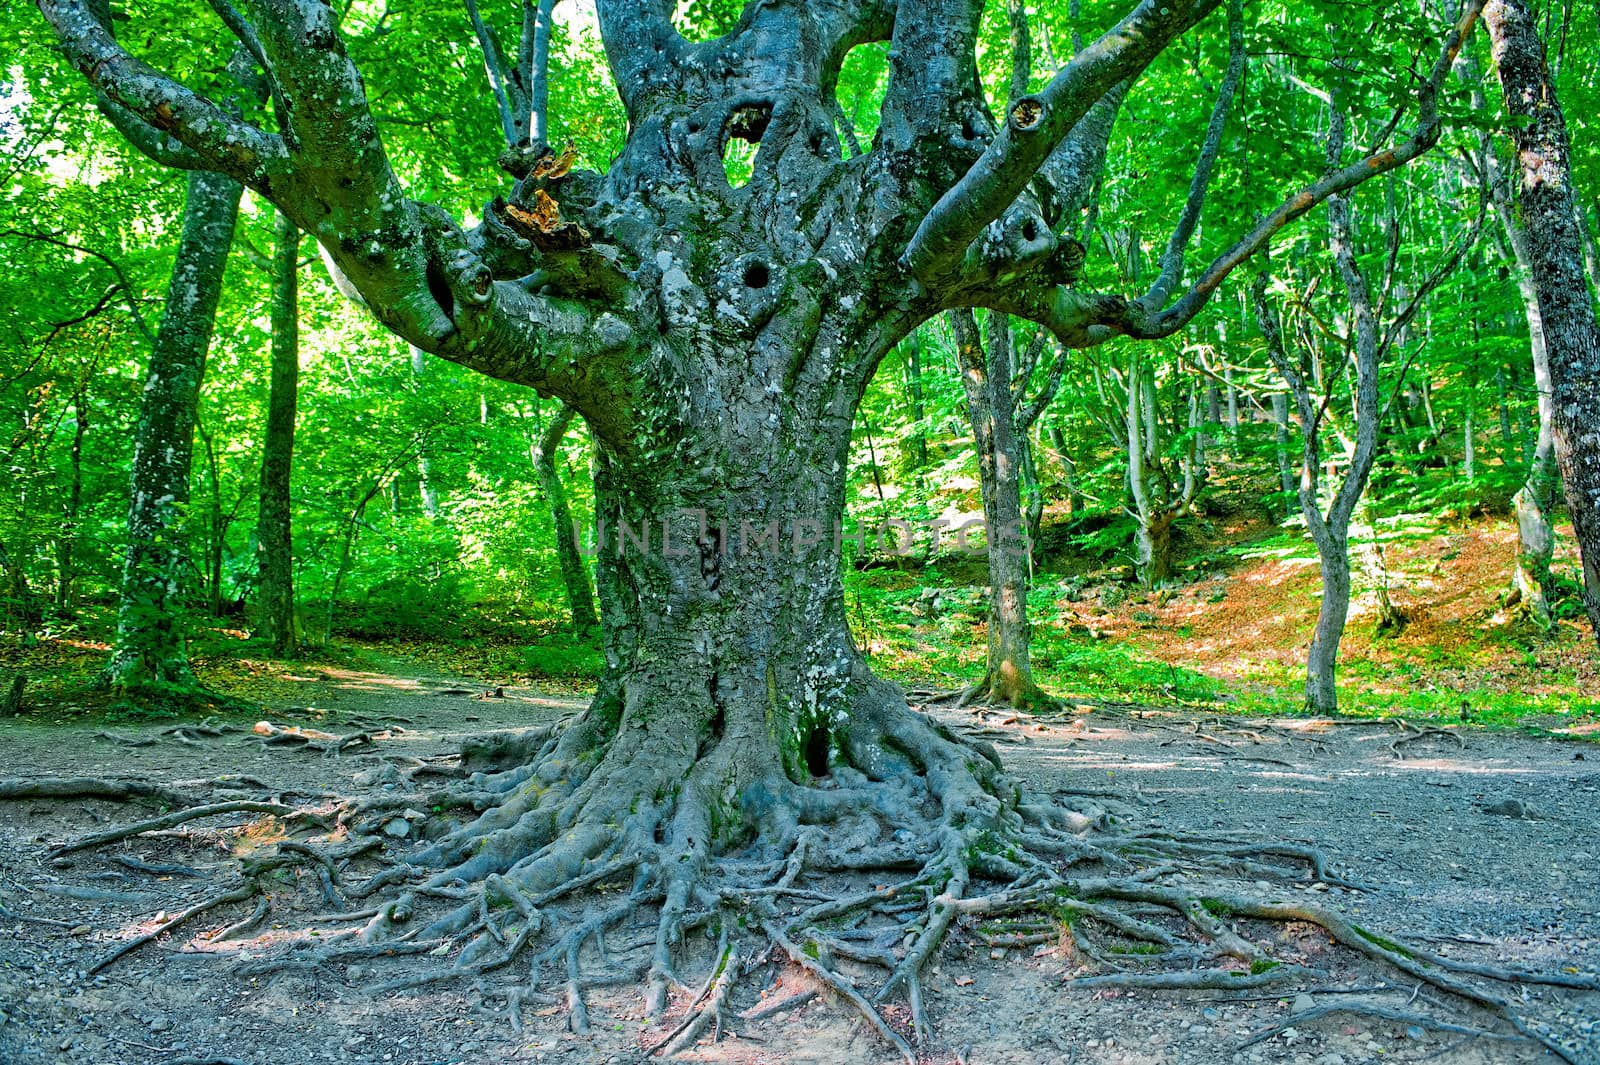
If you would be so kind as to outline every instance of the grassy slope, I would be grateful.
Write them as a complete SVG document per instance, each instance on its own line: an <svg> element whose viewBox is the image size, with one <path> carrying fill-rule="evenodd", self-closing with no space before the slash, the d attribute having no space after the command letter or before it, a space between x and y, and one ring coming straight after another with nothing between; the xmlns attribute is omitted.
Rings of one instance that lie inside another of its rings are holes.
<svg viewBox="0 0 1600 1065"><path fill-rule="evenodd" d="M1030 599L1037 677L1048 689L1067 698L1192 703L1245 713L1298 713L1304 656L1318 608L1320 589L1314 552L1298 530L1281 530L1248 515L1233 520L1221 515L1199 521L1189 536L1185 582L1161 592L1146 592L1128 580L1123 566L1062 575L1076 561L1046 556ZM1600 672L1588 626L1580 620L1565 620L1548 636L1509 615L1500 601L1513 567L1515 532L1504 517L1483 517L1465 523L1408 517L1380 523L1376 538L1366 529L1355 548L1357 596L1342 649L1341 706L1348 714L1523 724L1547 728L1583 727L1600 720ZM956 685L980 673L984 651L982 570L969 566L951 570L934 565L916 572L872 568L852 576L853 617L878 668L900 678ZM1375 634L1375 573L1360 571L1374 541L1381 546L1392 601L1406 617L1399 634ZM940 587L940 609L932 619L918 612L923 587ZM1576 564L1568 528L1557 561L1557 570Z"/></svg>

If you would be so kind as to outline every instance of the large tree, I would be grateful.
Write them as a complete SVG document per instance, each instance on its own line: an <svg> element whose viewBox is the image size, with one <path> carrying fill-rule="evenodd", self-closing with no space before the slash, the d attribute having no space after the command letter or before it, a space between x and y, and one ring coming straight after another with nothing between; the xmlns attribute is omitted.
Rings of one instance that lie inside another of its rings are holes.
<svg viewBox="0 0 1600 1065"><path fill-rule="evenodd" d="M1418 88L1414 126L1262 210L1258 221L1183 287L1184 264L1218 154L1212 140L1197 148L1194 178L1149 290L1133 298L1078 288L1085 248L1058 235L1099 175L1116 104L1164 50L1210 17L1221 0L1147 0L994 118L975 61L983 6L976 0L834 0L751 4L724 35L696 44L675 29L672 0L598 0L599 30L629 125L626 143L604 174L582 171L532 136L539 5L524 3L523 48L504 47L486 20L475 18L511 147L499 159L516 180L471 229L409 194L396 175L333 7L319 0L263 0L213 5L268 72L274 107L257 122L238 117L125 51L87 0L37 0L73 65L138 122L144 139L183 147L178 161L230 176L260 194L321 243L338 272L386 327L428 353L562 399L586 420L595 440L597 510L609 533L597 565L607 668L584 718L529 750L524 764L475 782L470 800L484 813L415 857L437 871L379 912L365 935L382 938L442 889L470 896L424 935L482 932L458 964L486 966L521 947L549 898L612 878L631 884L558 940L571 968L586 937L648 904L659 907L650 1006L664 1007L684 929L733 904L768 938L864 1008L862 997L831 975L827 950L794 942L812 921L884 903L871 891L781 919L776 903L804 871L905 869L930 908L878 996L905 991L920 1033L919 970L959 912L996 903L970 899L980 877L1047 891L1066 883L1046 859L1089 855L1071 817L1019 787L994 756L912 709L897 688L873 675L849 635L833 522L842 514L852 417L877 363L920 323L947 309L980 306L1042 323L1067 348L1172 334L1194 318L1229 272L1323 200L1418 157L1439 137L1438 91L1480 7L1469 3ZM889 41L887 81L870 150L845 158L836 130L835 86L852 47ZM734 186L723 158L734 140L756 146L749 180ZM1074 882L1079 896L1160 899L1129 880L1112 889ZM1161 896L1210 934L1226 935L1201 907ZM524 916L503 947L497 907ZM777 891L745 892L763 871L781 879ZM583 1021L579 977L572 973L574 1024ZM1232 937L1229 952L1254 957L1255 948Z"/></svg>

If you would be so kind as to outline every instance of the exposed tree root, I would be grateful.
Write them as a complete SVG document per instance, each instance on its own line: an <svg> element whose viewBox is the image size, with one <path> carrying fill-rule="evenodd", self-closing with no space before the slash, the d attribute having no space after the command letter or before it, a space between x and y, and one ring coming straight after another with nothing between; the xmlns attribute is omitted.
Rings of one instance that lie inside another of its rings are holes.
<svg viewBox="0 0 1600 1065"><path fill-rule="evenodd" d="M258 884L252 879L223 892L218 893L158 923L147 931L120 944L109 953L91 965L88 971L92 974L98 972L135 950L183 924L194 917L228 903L241 901L254 896L260 890Z"/></svg>
<svg viewBox="0 0 1600 1065"><path fill-rule="evenodd" d="M148 799L168 805L185 806L195 802L195 797L190 793L136 780L116 780L94 777L47 777L0 780L0 799L49 798L90 798L119 800Z"/></svg>
<svg viewBox="0 0 1600 1065"><path fill-rule="evenodd" d="M183 809L158 817L128 825L82 836L65 842L56 848L55 854L59 856L144 833L166 829L197 819L222 814L238 812L265 813L299 819L320 821L326 825L320 814L282 803L245 800L233 800Z"/></svg>
<svg viewBox="0 0 1600 1065"><path fill-rule="evenodd" d="M824 994L844 1002L909 1063L933 1037L922 988L929 963L952 937L1008 948L1058 943L1090 963L1068 986L1244 990L1326 980L1326 961L1262 945L1272 924L1314 925L1344 949L1385 964L1505 1027L1434 1017L1386 1005L1346 1004L1297 1013L1306 1022L1343 1008L1464 1035L1532 1039L1570 1063L1581 1060L1561 1040L1531 1023L1494 985L1525 983L1585 992L1600 990L1595 973L1545 973L1453 958L1373 933L1290 889L1319 883L1359 889L1307 844L1131 831L1119 823L1127 809L1102 793L1036 795L1002 774L992 750L868 687L826 775L798 784L784 775L747 775L760 751L727 740L708 749L691 737L610 731L585 718L562 732L533 731L471 744L479 770L438 790L303 807L247 799L205 804L72 840L57 853L76 851L224 813L271 814L293 835L240 860L241 879L121 944L95 970L205 913L254 899L254 910L211 934L212 945L245 936L271 912L262 881L288 870L305 870L328 908L302 923L340 926L306 944L234 967L239 974L316 969L347 960L439 955L438 965L369 985L372 993L389 993L463 977L479 982L519 1028L523 1001L563 1002L573 1032L589 1030L587 990L644 982L646 1013L661 1026L640 1048L645 1057L675 1052L737 1024L751 1024ZM401 808L475 811L473 819L428 841L390 839L381 828ZM62 784L0 784L0 796L83 794L145 798L157 793L100 780ZM752 976L770 956L793 967L802 985L782 999L755 1006ZM354 909L351 899L382 900Z"/></svg>

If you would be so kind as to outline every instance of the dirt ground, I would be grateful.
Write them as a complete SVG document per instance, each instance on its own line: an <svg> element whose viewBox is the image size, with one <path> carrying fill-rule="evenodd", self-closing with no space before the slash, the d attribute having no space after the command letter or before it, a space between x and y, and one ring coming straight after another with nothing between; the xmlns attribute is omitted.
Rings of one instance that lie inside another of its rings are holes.
<svg viewBox="0 0 1600 1065"><path fill-rule="evenodd" d="M251 976L242 967L332 927L303 919L324 909L311 873L275 880L269 921L223 943L209 937L250 913L250 901L215 909L91 976L90 967L113 947L218 890L237 857L280 840L282 824L239 812L52 859L52 843L154 814L147 805L96 800L25 799L0 805L0 1064L131 1065L184 1062L317 1063L634 1062L660 1035L644 1029L637 987L590 990L591 1035L567 1034L561 1001L526 1003L518 1033L492 983L450 982L379 994L365 987L445 960L405 957ZM1365 927L1410 939L1452 957L1552 971L1600 971L1600 748L1482 731L1419 734L1392 723L1261 722L1103 707L1062 725L945 709L929 711L996 744L1012 770L1037 789L1106 789L1128 799L1134 827L1319 843L1360 892L1305 880L1284 890L1342 907ZM1335 947L1312 926L1240 927L1330 972L1326 982L1247 993L1086 990L1068 981L1095 969L1065 941L1007 951L982 944L972 928L958 930L925 981L936 1038L923 1062L1014 1065L1260 1062L1331 1065L1383 1062L1506 1063L1558 1060L1530 1041L1496 1040L1338 1012L1238 1049L1294 1012L1334 1004L1389 1006L1467 1027L1495 1027L1495 1020ZM411 675L403 662L368 671L327 669L285 679L266 720L342 733L390 725L376 740L338 756L263 744L244 721L220 735L170 733L157 726L0 723L1 777L70 776L140 777L219 800L277 792L303 803L325 794L379 795L420 759L446 767L462 735L549 722L580 708L574 699L519 687L481 699L482 683ZM825 994L808 1005L690 1049L679 1060L744 1064L844 1065L898 1060L851 1011ZM1532 1023L1569 1045L1573 1061L1600 1064L1600 993L1519 984L1500 988ZM442 828L443 817L416 809L393 845L400 853ZM807 988L804 974L774 966L764 980L776 997ZM134 869L115 858L186 867L195 875ZM1232 886L1265 892L1269 885L1247 879Z"/></svg>

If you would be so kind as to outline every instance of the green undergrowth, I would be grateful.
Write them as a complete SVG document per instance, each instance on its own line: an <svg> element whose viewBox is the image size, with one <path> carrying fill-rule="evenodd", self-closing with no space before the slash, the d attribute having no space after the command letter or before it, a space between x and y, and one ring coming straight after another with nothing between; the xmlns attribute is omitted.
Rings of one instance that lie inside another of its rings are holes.
<svg viewBox="0 0 1600 1065"><path fill-rule="evenodd" d="M1269 526L1246 538L1214 544L1183 559L1178 579L1162 590L1145 590L1129 579L1125 567L1065 565L1047 553L1029 595L1034 679L1068 705L1130 704L1255 717L1303 717L1304 653L1317 607L1316 554L1300 529ZM1399 634L1377 633L1371 616L1352 614L1338 673L1340 712L1346 717L1518 729L1599 738L1600 696L1592 682L1593 642L1574 598L1558 602L1556 627L1547 634L1497 616L1497 587L1459 588L1452 570L1474 530L1494 529L1408 515L1377 521L1366 536L1383 547L1394 595L1414 624ZM845 578L852 627L876 670L914 689L964 687L983 672L987 601L982 567L935 563L854 569ZM1264 638L1200 632L1206 612L1231 610L1245 622L1266 619L1278 625ZM1466 596L1483 605L1466 617L1431 615L1427 593L1444 602ZM1356 573L1357 596L1371 590L1369 576Z"/></svg>

